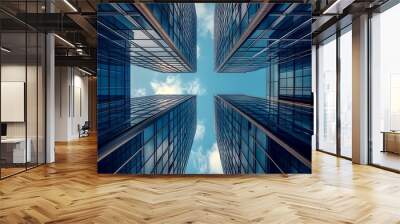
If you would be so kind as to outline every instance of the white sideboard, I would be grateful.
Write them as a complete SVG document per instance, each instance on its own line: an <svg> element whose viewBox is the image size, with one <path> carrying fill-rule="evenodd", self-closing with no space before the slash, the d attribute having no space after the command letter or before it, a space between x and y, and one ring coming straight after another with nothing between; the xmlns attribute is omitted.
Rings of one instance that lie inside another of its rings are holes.
<svg viewBox="0 0 400 224"><path fill-rule="evenodd" d="M1 139L1 144L7 147L7 148L11 147L12 149L12 163L16 163L16 164L20 163L31 162L31 158L32 156L31 152L32 140L28 138L25 142L25 138L7 138L5 139ZM25 146L27 142L26 152L25 150Z"/></svg>

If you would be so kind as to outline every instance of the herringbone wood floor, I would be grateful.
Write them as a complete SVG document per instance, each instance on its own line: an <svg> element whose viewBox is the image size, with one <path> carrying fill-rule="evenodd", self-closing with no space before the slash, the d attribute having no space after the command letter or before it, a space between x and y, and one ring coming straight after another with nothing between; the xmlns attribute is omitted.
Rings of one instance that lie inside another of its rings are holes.
<svg viewBox="0 0 400 224"><path fill-rule="evenodd" d="M316 152L313 156L313 175L292 175L287 178L277 175L250 177L197 176L183 177L145 177L96 175L96 147L94 138L87 138L81 141L57 145L57 163L40 167L19 175L0 181L0 223L173 223L381 223L400 223L400 175L367 166L352 165L349 161Z"/></svg>

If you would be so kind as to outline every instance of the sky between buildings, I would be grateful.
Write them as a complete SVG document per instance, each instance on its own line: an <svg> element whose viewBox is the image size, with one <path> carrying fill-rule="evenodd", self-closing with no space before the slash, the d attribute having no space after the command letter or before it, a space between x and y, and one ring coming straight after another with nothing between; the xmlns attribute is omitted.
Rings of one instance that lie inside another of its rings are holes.
<svg viewBox="0 0 400 224"><path fill-rule="evenodd" d="M131 93L134 97L158 94L193 94L197 95L197 126L195 138L190 155L186 173L191 174L199 174L222 173L222 169L216 139L214 123L214 96L218 94L244 94L261 97L265 97L266 79L266 70L262 69L255 72L236 74L223 74L214 72L213 37L213 22L214 4L196 3L197 23L197 73L172 74L166 73L161 73L138 67L132 65Z"/></svg>

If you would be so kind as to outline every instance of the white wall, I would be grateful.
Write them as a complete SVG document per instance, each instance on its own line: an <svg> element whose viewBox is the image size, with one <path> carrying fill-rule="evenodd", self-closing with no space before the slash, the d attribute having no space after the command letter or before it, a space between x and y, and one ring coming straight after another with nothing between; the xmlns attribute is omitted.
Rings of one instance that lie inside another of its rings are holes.
<svg viewBox="0 0 400 224"><path fill-rule="evenodd" d="M14 81L21 82L26 82L25 77L26 79L26 72L28 72L28 78L27 99L27 106L31 108L27 108L28 130L28 138L31 131L29 129L36 130L36 126L37 115L31 111L36 111L37 101L36 96L36 88L28 88L32 86L36 86L36 80L32 80L31 74L36 74L36 66L25 66L25 64L3 64L1 67L1 81L5 82L9 81L16 82ZM25 137L25 122L7 122L7 131L8 137ZM7 108L1 108L1 110L7 110ZM36 132L35 130L35 136Z"/></svg>
<svg viewBox="0 0 400 224"><path fill-rule="evenodd" d="M68 140L69 126L68 122L69 112L69 88L70 83L69 70L67 67L56 67L55 70L55 114L54 112L55 118L55 141L64 141Z"/></svg>
<svg viewBox="0 0 400 224"><path fill-rule="evenodd" d="M74 82L74 87L75 85L74 92L74 101L75 105L72 111L73 112L72 117L71 123L72 127L71 133L74 138L79 137L78 128L77 129L78 124L83 125L85 121L88 121L88 105L89 107L88 98L88 77L86 76L82 76L80 72L77 76L76 73L77 69L76 71L75 69ZM80 103L77 101L81 101Z"/></svg>
<svg viewBox="0 0 400 224"><path fill-rule="evenodd" d="M26 72L25 70L26 68L24 63L24 65L14 64L5 64L1 66L1 81L12 81L25 82L25 76ZM25 123L23 122L11 122L7 123L7 137L25 137ZM8 108L1 108L1 110L5 110Z"/></svg>
<svg viewBox="0 0 400 224"><path fill-rule="evenodd" d="M6 122L7 126L7 138L24 138L25 134L30 141L31 154L33 163L38 158L40 163L44 163L44 152L45 148L44 133L45 135L44 127L45 123L44 118L44 91L43 87L44 85L42 67L38 67L30 65L26 66L23 64L15 62L16 63L4 63L1 67L1 82L24 82L26 85L26 108L24 104L22 110L27 116L25 121L21 122ZM10 110L10 108L1 108L2 112L4 110ZM1 97L7 97L6 95Z"/></svg>
<svg viewBox="0 0 400 224"><path fill-rule="evenodd" d="M68 141L79 138L78 125L83 125L85 121L88 121L88 77L75 68L69 67L56 67L56 76L55 107L55 141Z"/></svg>

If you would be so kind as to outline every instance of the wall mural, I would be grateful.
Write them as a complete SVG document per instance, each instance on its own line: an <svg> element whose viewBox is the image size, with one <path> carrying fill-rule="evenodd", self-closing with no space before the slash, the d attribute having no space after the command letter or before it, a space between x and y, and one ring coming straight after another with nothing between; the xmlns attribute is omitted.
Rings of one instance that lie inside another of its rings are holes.
<svg viewBox="0 0 400 224"><path fill-rule="evenodd" d="M313 97L311 87L311 4L243 3L239 4L227 3L210 4L200 3L98 3L97 23L98 35L97 69L98 81L97 111L98 121L98 172L114 174L276 174L311 173L311 137L313 133Z"/></svg>

